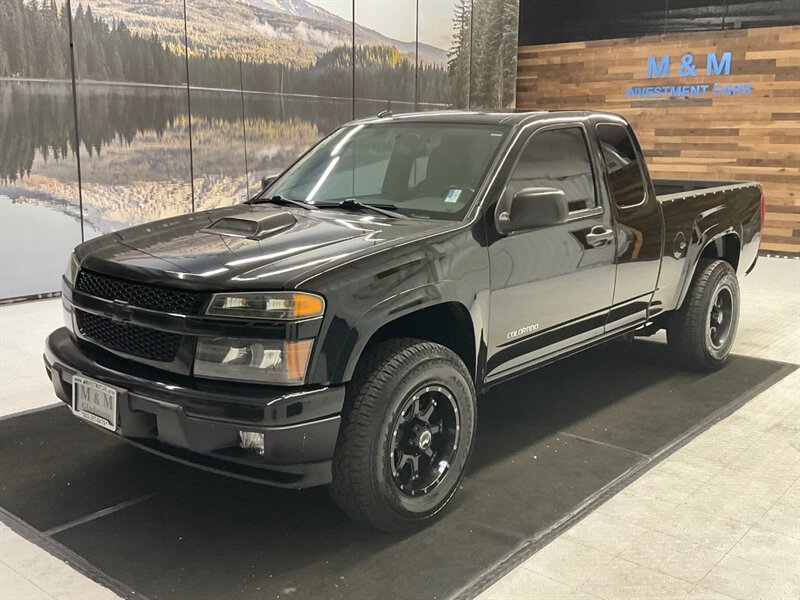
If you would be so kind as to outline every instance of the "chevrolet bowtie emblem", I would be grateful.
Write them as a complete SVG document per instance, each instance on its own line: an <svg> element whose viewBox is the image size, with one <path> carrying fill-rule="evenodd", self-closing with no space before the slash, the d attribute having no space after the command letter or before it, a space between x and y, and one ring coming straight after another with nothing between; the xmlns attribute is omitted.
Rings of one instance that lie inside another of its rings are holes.
<svg viewBox="0 0 800 600"><path fill-rule="evenodd" d="M104 311L106 315L114 321L120 323L129 322L132 318L133 314L133 310L129 303L122 300L114 299L113 304Z"/></svg>

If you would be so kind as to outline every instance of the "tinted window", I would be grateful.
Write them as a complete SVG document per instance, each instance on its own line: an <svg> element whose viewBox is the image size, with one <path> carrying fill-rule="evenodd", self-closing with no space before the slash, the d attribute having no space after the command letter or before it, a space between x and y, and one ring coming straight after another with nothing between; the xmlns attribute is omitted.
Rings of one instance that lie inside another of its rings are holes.
<svg viewBox="0 0 800 600"><path fill-rule="evenodd" d="M544 131L536 134L528 141L512 174L505 193L508 198L523 188L534 187L556 188L565 191L571 212L592 208L596 206L594 182L588 150L584 134L581 128L571 127Z"/></svg>
<svg viewBox="0 0 800 600"><path fill-rule="evenodd" d="M609 177L609 186L612 197L618 206L623 208L637 205L642 203L645 197L645 186L639 159L627 129L623 126L612 124L598 124L597 129L598 138L606 164Z"/></svg>
<svg viewBox="0 0 800 600"><path fill-rule="evenodd" d="M468 209L480 184L507 132L507 128L484 125L404 122L399 120L343 127L323 141L281 177L270 190L269 194L319 205L329 204L352 198L364 203L393 204L401 213L427 218L460 219Z"/></svg>

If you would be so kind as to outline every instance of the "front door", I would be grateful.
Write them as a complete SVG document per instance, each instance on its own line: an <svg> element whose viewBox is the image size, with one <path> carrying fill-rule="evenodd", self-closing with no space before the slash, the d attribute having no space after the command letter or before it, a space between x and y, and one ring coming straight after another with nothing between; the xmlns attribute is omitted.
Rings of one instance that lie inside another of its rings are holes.
<svg viewBox="0 0 800 600"><path fill-rule="evenodd" d="M615 244L610 214L599 198L585 125L580 121L537 129L526 140L500 199L498 210L519 190L530 187L557 188L565 191L570 209L568 221L558 225L508 234L490 242L491 297L487 371L488 380L519 370L602 334L613 295L615 268Z"/></svg>

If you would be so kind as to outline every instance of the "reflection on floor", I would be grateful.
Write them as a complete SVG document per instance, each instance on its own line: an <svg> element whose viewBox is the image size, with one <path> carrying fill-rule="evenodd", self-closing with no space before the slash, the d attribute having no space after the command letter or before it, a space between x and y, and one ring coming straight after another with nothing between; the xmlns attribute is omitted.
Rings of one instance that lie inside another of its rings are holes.
<svg viewBox="0 0 800 600"><path fill-rule="evenodd" d="M797 573L798 515L798 375L794 374L701 436L635 482L485 593L492 597L600 597L604 598L691 595L695 597L797 597ZM755 275L744 282L744 311L736 351L796 363L800 354L797 296L800 286L800 262L762 259ZM7 414L52 402L52 396L40 363L42 336L59 323L59 301L50 301L0 308L0 327L3 355L0 364L0 412ZM0 597L110 597L110 593L4 527L0 528Z"/></svg>

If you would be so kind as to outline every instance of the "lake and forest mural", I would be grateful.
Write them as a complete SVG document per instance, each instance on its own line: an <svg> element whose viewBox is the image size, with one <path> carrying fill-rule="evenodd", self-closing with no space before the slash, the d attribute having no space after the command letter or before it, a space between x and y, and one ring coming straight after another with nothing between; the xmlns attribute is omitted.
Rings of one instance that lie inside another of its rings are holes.
<svg viewBox="0 0 800 600"><path fill-rule="evenodd" d="M261 176L280 172L311 145L346 121L390 109L394 112L469 107L496 108L513 105L519 0L185 0L92 0L80 3L61 0L2 0L0 10L0 300L56 292L69 250L81 241L131 225L183 213L237 203L257 192Z"/></svg>

